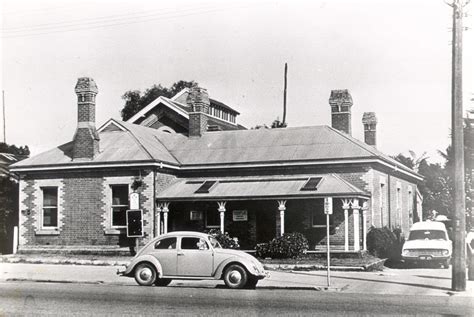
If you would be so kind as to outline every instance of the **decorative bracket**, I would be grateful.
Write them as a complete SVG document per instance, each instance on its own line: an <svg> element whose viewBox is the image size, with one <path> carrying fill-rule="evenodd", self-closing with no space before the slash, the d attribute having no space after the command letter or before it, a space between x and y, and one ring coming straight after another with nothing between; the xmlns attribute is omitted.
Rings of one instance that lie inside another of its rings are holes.
<svg viewBox="0 0 474 317"><path fill-rule="evenodd" d="M225 212L226 210L225 206L226 206L227 201L219 201L217 202L218 206L218 211L221 212Z"/></svg>
<svg viewBox="0 0 474 317"><path fill-rule="evenodd" d="M278 202L277 200L278 206L279 204L278 209L280 211L285 211L286 209L286 202L288 201L284 200L279 200Z"/></svg>

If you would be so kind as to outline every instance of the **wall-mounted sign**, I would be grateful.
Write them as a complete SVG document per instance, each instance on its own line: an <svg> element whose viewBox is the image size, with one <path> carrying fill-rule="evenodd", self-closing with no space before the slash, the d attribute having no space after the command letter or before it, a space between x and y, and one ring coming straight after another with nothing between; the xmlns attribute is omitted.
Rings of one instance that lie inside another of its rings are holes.
<svg viewBox="0 0 474 317"><path fill-rule="evenodd" d="M130 203L130 209L139 209L139 194L134 192L132 193L131 193L129 197Z"/></svg>
<svg viewBox="0 0 474 317"><path fill-rule="evenodd" d="M233 213L233 221L248 221L248 217L247 210L234 210Z"/></svg>
<svg viewBox="0 0 474 317"><path fill-rule="evenodd" d="M190 220L193 221L198 221L203 219L203 212L201 211L190 211Z"/></svg>
<svg viewBox="0 0 474 317"><path fill-rule="evenodd" d="M142 210L127 210L126 212L127 230L127 237L142 237L143 235L143 217Z"/></svg>

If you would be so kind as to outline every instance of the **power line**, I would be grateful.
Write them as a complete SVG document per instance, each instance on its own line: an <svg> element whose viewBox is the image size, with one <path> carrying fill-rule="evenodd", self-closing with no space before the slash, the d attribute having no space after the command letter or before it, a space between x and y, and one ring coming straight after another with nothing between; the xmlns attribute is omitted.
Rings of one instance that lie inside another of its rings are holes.
<svg viewBox="0 0 474 317"><path fill-rule="evenodd" d="M131 19L144 17L148 17L158 15L166 13L166 9L158 9L154 10L150 10L128 13L112 15L98 17L85 19L78 19L67 21L63 21L52 23L46 23L27 26L14 27L8 28L3 28L1 32L12 32L33 31L37 29L41 29L56 28L74 26L86 24L90 23L91 24L105 22L103 23L119 20L123 17L126 19ZM181 11L197 10L207 8L204 6L201 7L189 8ZM157 11L160 11L156 13L149 13ZM174 12L180 12L175 9ZM170 11L171 13L174 11Z"/></svg>
<svg viewBox="0 0 474 317"><path fill-rule="evenodd" d="M5 39L10 38L26 37L39 35L43 35L68 32L82 30L103 28L117 26L125 25L134 24L152 21L159 19L163 19L163 20L183 17L192 16L215 12L224 11L231 9L241 9L250 7L254 7L255 5L250 6L236 6L223 8L204 10L186 10L187 11L192 11L192 13L186 14L173 14L175 15L163 14L151 15L153 18L133 20L131 21L120 23L107 23L107 21L102 22L102 24L96 23L85 23L87 27L79 27L73 28L77 25L72 25L68 27L70 29L64 29L64 27L52 27L45 32L39 33L35 33L35 30L30 30L32 31L25 30L26 34L21 34L17 35L15 34L9 35L7 34L0 37ZM185 11L184 9L176 12L181 12ZM85 25L82 22L81 26Z"/></svg>

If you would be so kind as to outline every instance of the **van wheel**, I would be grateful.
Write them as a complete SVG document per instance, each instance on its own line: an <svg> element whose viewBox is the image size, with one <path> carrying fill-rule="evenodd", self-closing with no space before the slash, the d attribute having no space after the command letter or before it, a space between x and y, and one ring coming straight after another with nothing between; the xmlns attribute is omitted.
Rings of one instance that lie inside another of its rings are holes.
<svg viewBox="0 0 474 317"><path fill-rule="evenodd" d="M241 265L237 264L232 264L225 270L224 275L224 281L226 285L230 288L235 289L240 289L245 287L247 283L248 279L248 275L246 270Z"/></svg>
<svg viewBox="0 0 474 317"><path fill-rule="evenodd" d="M158 286L162 287L166 286L170 284L172 280L171 279L163 278L159 278L155 281L155 285Z"/></svg>
<svg viewBox="0 0 474 317"><path fill-rule="evenodd" d="M155 269L151 264L147 263L141 263L136 267L134 276L137 283L142 286L150 286L154 284L156 280L157 276L156 270Z"/></svg>

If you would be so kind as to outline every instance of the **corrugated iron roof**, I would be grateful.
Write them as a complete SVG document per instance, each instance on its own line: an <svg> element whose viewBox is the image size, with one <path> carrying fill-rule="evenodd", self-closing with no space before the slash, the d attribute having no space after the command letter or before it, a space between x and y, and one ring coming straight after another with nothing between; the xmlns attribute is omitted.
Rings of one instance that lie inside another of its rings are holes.
<svg viewBox="0 0 474 317"><path fill-rule="evenodd" d="M189 167L222 164L238 164L299 162L377 158L389 163L416 176L416 173L395 160L385 155L373 147L346 134L327 126L319 126L273 129L220 131L204 133L201 137L188 137L181 134L171 134L151 128L111 119L109 124L119 124L125 131L109 131L105 129L100 134L100 153L92 162L122 162L139 161L162 162L178 166ZM13 167L66 164L75 164L72 160L72 142L71 142L13 165Z"/></svg>
<svg viewBox="0 0 474 317"><path fill-rule="evenodd" d="M347 182L334 174L324 174L320 175L305 175L294 177L287 177L283 176L275 177L230 177L213 179L193 178L189 178L183 179L164 190L157 195L157 200L213 200L220 199L233 200L246 199L287 198L317 197L332 196L341 197L368 196L368 194ZM312 191L300 190L310 177L321 177L322 179L316 190ZM204 182L212 180L216 182L209 191L209 193L198 193L196 192Z"/></svg>

